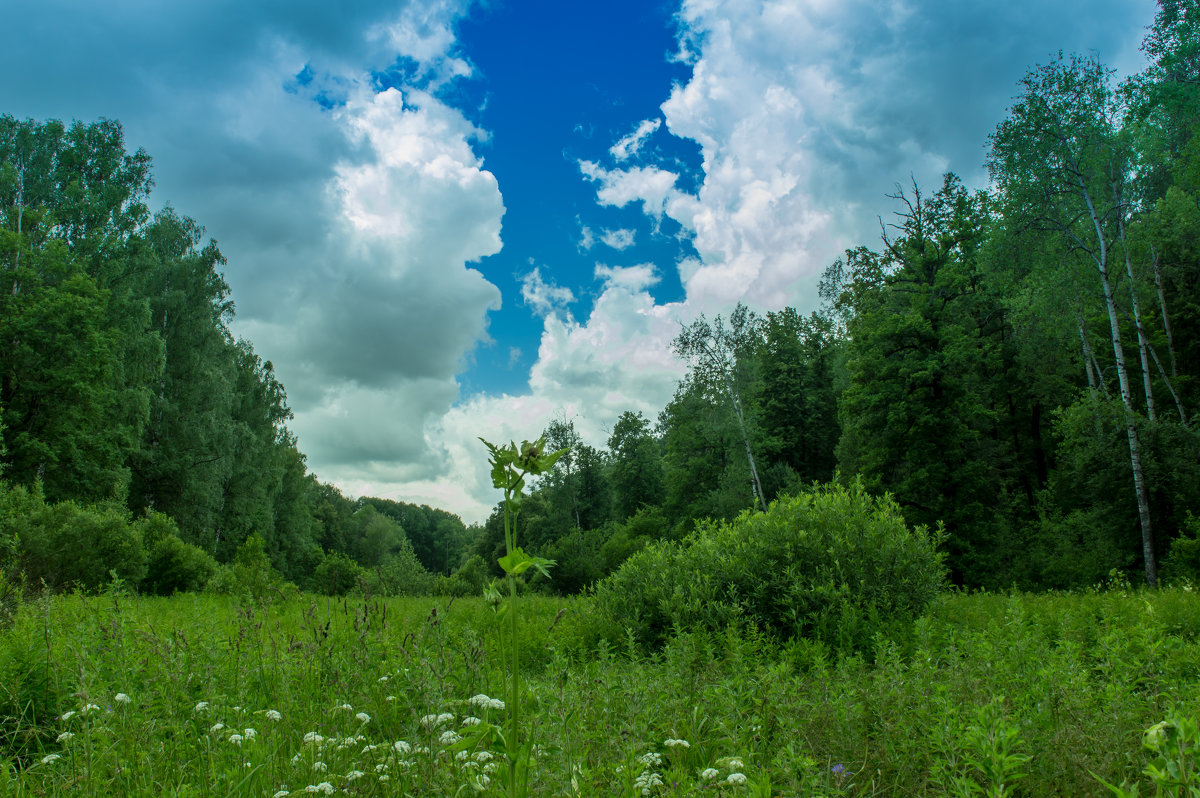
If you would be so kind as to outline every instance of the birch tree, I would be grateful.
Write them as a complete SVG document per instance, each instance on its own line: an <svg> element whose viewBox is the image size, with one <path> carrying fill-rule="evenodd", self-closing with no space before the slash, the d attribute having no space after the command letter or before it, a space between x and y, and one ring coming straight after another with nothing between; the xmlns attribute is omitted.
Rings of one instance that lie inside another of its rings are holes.
<svg viewBox="0 0 1200 798"><path fill-rule="evenodd" d="M1109 71L1095 60L1077 57L1061 58L1033 70L1021 82L1022 92L1008 117L992 136L989 162L992 178L1013 211L1060 235L1075 257L1093 273L1107 317L1129 449L1130 468L1138 509L1147 584L1157 584L1157 572L1149 497L1136 422L1137 414L1124 349L1116 290L1120 267L1113 271L1129 209L1126 197L1130 185L1133 154L1127 138L1121 135L1121 108L1111 84Z"/></svg>

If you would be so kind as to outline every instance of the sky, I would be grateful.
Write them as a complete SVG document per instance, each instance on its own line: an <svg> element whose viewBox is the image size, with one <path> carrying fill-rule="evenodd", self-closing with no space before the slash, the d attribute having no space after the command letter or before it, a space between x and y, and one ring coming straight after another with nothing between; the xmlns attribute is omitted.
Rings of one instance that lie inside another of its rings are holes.
<svg viewBox="0 0 1200 798"><path fill-rule="evenodd" d="M129 149L143 148L154 159L153 209L168 206L202 224L228 260L224 273L238 310L232 329L274 366L295 416L290 425L312 471L350 496L376 496L444 508L471 522L482 521L501 496L491 485L481 437L498 442L536 438L553 418L573 422L586 441L602 447L617 417L628 409L656 419L685 371L669 347L683 324L745 304L758 311L816 309L819 274L848 246L876 246L898 184L936 189L947 170L984 189L987 137L1004 117L1025 71L1060 51L1092 54L1124 76L1145 68L1139 45L1157 9L1153 0L555 0L362 0L346 4L317 0L8 0L0 36L0 112L17 118L121 121Z"/></svg>

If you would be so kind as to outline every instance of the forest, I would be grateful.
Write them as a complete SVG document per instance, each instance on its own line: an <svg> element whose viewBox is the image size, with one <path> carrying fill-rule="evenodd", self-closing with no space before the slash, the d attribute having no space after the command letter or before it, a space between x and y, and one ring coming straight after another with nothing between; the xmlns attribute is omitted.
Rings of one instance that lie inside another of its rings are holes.
<svg viewBox="0 0 1200 798"><path fill-rule="evenodd" d="M1122 82L1095 58L1061 55L1027 72L987 144L988 187L974 191L950 173L936 186L898 183L878 241L850 249L823 270L817 311L735 309L682 326L671 347L687 371L658 417L625 411L598 447L560 415L532 441L479 445L501 499L482 525L443 510L379 497L349 497L313 474L288 425L293 416L272 364L231 331L235 308L216 241L172 206L150 212L151 156L127 144L121 124L0 119L0 793L17 796L302 795L856 796L1197 795L1200 778L1200 340L1200 5L1163 0L1143 45L1150 66Z"/></svg>
<svg viewBox="0 0 1200 798"><path fill-rule="evenodd" d="M853 248L824 270L817 312L735 310L682 328L673 346L688 372L657 419L626 411L601 449L584 442L567 417L550 421L543 437L564 456L531 486L520 517L524 545L558 564L552 580L533 578L529 587L569 595L593 585L651 542L683 540L703 519L729 519L824 483L854 484L894 497L909 524L942 530L951 582L962 587L1040 589L1088 586L1117 574L1147 583L1200 576L1200 442L1193 426L1200 393L1200 63L1195 16L1188 4L1164 3L1144 45L1150 67L1122 83L1093 58L1062 55L1029 71L988 143L989 188L972 192L952 173L937 187L898 183L878 241ZM239 551L266 558L277 578L307 591L468 594L499 573L503 513L470 528L448 512L384 499L347 497L310 473L287 424L292 413L272 365L229 331L236 306L221 273L226 260L200 224L170 208L150 213L151 157L128 148L119 122L22 121L0 116L0 476L4 571L52 587L99 587L116 575L153 593L227 585Z"/></svg>

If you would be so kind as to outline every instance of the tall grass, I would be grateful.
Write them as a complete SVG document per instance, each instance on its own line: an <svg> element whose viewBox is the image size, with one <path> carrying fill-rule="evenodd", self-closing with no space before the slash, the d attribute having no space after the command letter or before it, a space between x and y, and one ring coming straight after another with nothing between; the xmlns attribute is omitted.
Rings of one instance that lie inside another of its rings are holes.
<svg viewBox="0 0 1200 798"><path fill-rule="evenodd" d="M1200 712L1200 596L1182 589L1148 593L1116 590L1084 594L944 596L901 640L878 639L871 657L836 657L818 642L778 643L748 629L676 635L653 656L624 639L585 649L586 600L522 599L521 663L529 685L524 729L536 744L529 788L536 795L1107 795L1103 782L1152 785L1143 771L1163 757L1143 744L1145 732L1169 717L1194 722ZM70 595L27 601L0 632L0 794L157 795L442 795L503 794L503 755L470 741L471 718L498 725L504 720L477 697L503 695L507 677L491 609L484 601L313 597L248 605L220 595L138 598L114 592L97 596Z"/></svg>

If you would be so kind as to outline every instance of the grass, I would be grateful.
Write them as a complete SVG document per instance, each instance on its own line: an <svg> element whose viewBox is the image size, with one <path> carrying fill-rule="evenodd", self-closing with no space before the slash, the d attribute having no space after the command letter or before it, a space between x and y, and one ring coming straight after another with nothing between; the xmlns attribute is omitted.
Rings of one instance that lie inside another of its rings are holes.
<svg viewBox="0 0 1200 798"><path fill-rule="evenodd" d="M1200 595L1176 589L1036 595L946 595L902 641L878 641L872 658L840 657L804 640L779 645L745 629L718 635L678 634L660 651L648 653L628 639L581 649L589 613L583 600L521 599L526 731L537 744L529 785L536 795L1109 795L1106 783L1136 782L1151 759L1142 734L1175 711L1194 719L1200 711ZM502 793L503 758L494 739L472 737L472 717L499 725L504 711L480 697L504 696L505 672L490 607L482 600L316 598L252 605L213 595L148 598L111 594L49 597L26 602L0 633L0 795L60 795L465 795Z"/></svg>

